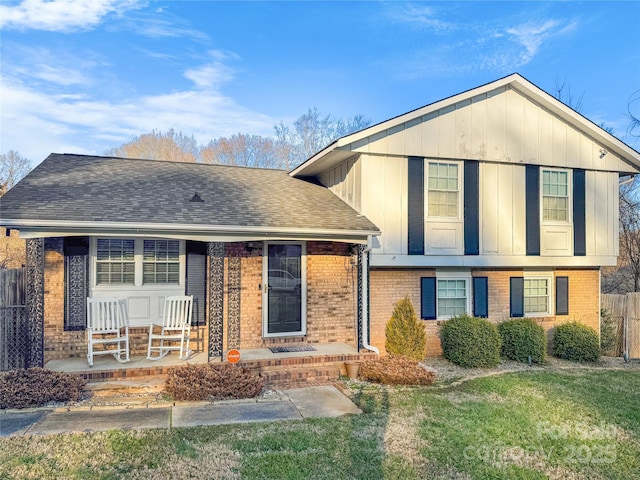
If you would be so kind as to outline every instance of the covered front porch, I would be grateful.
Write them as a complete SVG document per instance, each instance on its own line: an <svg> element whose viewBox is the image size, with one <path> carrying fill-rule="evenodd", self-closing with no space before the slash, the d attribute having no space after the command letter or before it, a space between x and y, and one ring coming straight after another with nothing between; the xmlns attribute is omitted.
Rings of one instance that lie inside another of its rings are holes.
<svg viewBox="0 0 640 480"><path fill-rule="evenodd" d="M355 347L342 343L320 343L308 345L314 350L275 352L268 348L239 349L240 359L237 365L265 378L265 383L271 386L313 381L333 381L346 374L344 367L344 362L355 362L377 357L376 353L365 351L358 351ZM45 364L45 368L61 372L78 374L90 382L149 379L164 379L170 368L192 364L202 364L206 363L221 364L227 362L219 357L209 360L206 352L196 352L186 360L180 360L178 354L174 352L159 360L148 360L144 355L132 355L129 363L121 364L109 355L95 357L93 368L89 368L85 358L71 358L50 360Z"/></svg>

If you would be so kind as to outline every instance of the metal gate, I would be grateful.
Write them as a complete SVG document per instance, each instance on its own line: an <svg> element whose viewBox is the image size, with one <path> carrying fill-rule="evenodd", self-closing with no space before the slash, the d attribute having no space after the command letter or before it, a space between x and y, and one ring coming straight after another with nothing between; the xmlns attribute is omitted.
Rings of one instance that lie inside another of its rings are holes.
<svg viewBox="0 0 640 480"><path fill-rule="evenodd" d="M6 269L0 271L0 371L28 367L30 350L27 311L25 299L25 269Z"/></svg>

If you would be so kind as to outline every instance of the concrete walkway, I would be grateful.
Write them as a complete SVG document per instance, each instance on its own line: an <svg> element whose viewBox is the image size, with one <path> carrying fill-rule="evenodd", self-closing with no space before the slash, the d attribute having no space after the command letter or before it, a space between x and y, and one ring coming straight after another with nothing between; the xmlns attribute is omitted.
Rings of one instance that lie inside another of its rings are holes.
<svg viewBox="0 0 640 480"><path fill-rule="evenodd" d="M130 408L119 406L64 408L49 409L45 408L0 411L0 437L28 435L45 435L76 432L93 432L109 430L185 427L239 423L276 421L323 417L336 417L348 414L357 414L362 413L345 395L333 386L316 386L280 391L276 399L251 399L220 402L181 402L144 408Z"/></svg>

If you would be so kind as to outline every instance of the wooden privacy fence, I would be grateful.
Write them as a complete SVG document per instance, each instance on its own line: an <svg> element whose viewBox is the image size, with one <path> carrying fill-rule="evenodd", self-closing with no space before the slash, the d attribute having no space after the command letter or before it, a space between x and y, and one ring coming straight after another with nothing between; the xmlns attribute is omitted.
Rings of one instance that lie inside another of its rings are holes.
<svg viewBox="0 0 640 480"><path fill-rule="evenodd" d="M25 269L2 269L0 273L0 371L28 367L29 340L28 321L26 313L25 290Z"/></svg>
<svg viewBox="0 0 640 480"><path fill-rule="evenodd" d="M622 320L623 343L623 348L628 358L640 358L640 292L623 295L615 294L606 294L601 296L601 307L609 312L611 316Z"/></svg>

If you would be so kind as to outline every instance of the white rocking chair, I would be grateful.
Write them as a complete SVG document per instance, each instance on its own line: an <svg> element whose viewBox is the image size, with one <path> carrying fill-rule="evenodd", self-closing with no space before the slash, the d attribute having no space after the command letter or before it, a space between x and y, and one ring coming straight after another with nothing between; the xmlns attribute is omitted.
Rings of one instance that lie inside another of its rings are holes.
<svg viewBox="0 0 640 480"><path fill-rule="evenodd" d="M129 327L128 320L124 312L124 306L117 298L87 298L87 359L89 367L93 367L93 359L94 355L111 354L120 363L129 362ZM94 350L95 345L102 345L102 349Z"/></svg>
<svg viewBox="0 0 640 480"><path fill-rule="evenodd" d="M193 295L189 296L171 296L166 298L163 314L162 325L150 324L149 329L148 352L147 359L152 360L158 360L164 357L172 350L179 351L181 360L187 360L192 353L189 347L191 327L193 300ZM160 333L154 333L154 327L158 327L161 329ZM157 355L152 355L152 352L157 352Z"/></svg>

